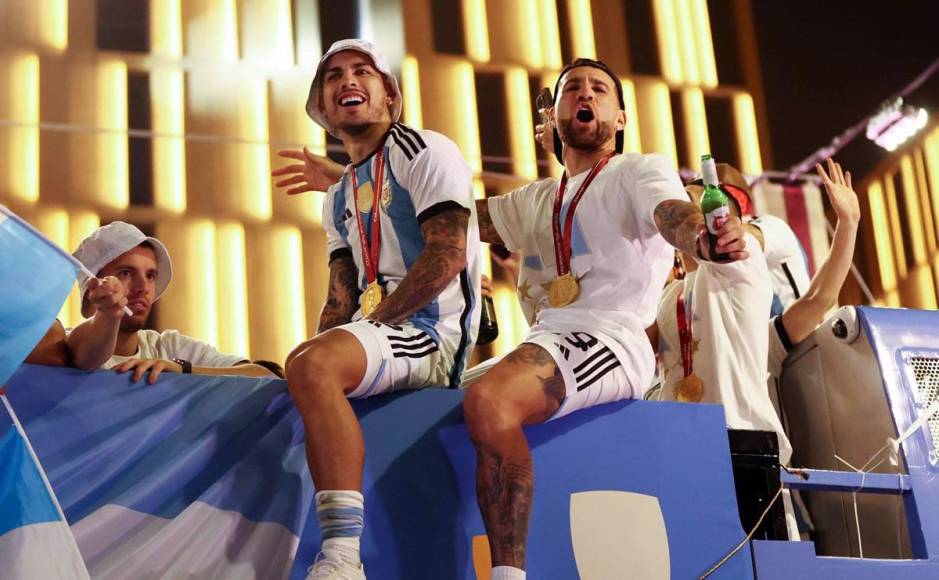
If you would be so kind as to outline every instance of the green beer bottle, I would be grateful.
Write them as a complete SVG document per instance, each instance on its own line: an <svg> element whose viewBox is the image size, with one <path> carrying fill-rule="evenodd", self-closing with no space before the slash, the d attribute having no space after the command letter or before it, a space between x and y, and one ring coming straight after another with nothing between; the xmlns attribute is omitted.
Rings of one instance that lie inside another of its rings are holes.
<svg viewBox="0 0 939 580"><path fill-rule="evenodd" d="M730 217L729 200L725 193L720 189L715 162L711 155L705 153L702 157L702 165L701 169L704 187L704 191L700 201L707 227L708 233L709 253L712 260L720 262L729 260L729 254L717 254L716 249L718 237L717 232Z"/></svg>

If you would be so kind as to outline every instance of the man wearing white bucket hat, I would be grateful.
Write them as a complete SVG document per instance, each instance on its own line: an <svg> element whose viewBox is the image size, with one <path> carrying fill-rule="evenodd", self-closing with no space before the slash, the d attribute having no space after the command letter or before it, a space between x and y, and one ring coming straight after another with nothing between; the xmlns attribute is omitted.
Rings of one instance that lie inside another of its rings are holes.
<svg viewBox="0 0 939 580"><path fill-rule="evenodd" d="M316 506L323 542L309 579L365 579L358 548L365 515L361 488L364 446L361 430L347 398L361 398L395 390L457 385L475 339L479 321L479 239L472 189L472 173L455 144L437 132L413 129L397 122L403 106L398 83L384 58L367 41L348 39L335 42L321 60L311 85L306 111L312 119L342 141L352 163L339 172L339 182L316 169L321 160L305 150L280 152L303 163L274 170L278 186L294 186L287 194L327 190L323 213L330 263L329 293L320 318L319 335L297 347L286 361L289 390L305 423L307 455L317 491Z"/></svg>
<svg viewBox="0 0 939 580"><path fill-rule="evenodd" d="M153 303L161 297L172 279L172 264L166 248L158 239L144 235L137 227L124 222L116 221L101 227L83 240L73 255L98 277L82 276L80 280L81 312L88 319L69 331L67 341L73 365L86 370L113 369L119 372L134 370L134 382L148 372L151 385L164 372L222 375L271 376L265 368L249 363L246 357L221 353L210 345L172 330L160 332L145 328ZM133 314L125 315L125 305Z"/></svg>

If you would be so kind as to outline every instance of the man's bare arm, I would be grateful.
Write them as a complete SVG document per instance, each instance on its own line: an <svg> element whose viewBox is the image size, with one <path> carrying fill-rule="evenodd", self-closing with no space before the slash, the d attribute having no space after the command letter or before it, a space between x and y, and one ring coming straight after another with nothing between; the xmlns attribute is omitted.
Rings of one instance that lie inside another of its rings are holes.
<svg viewBox="0 0 939 580"><path fill-rule="evenodd" d="M504 243L497 231L492 221L489 211L488 200L484 199L475 201L481 241L486 243L504 245Z"/></svg>
<svg viewBox="0 0 939 580"><path fill-rule="evenodd" d="M335 327L350 322L353 315L358 308L359 292L357 283L358 271L350 254L333 259L330 265L329 287L327 298L320 315L318 334Z"/></svg>
<svg viewBox="0 0 939 580"><path fill-rule="evenodd" d="M445 211L424 221L420 228L426 245L395 291L382 301L369 318L376 321L394 324L403 320L433 300L467 265L466 246L468 224L470 213L466 208L454 208Z"/></svg>
<svg viewBox="0 0 939 580"><path fill-rule="evenodd" d="M654 217L657 228L666 241L686 254L706 260L711 260L706 234L706 227L703 215L699 207L689 201L675 200L665 200L655 207ZM731 261L746 259L749 254L745 251L744 230L739 218L732 217L718 230L718 242L716 250L720 254L728 254Z"/></svg>

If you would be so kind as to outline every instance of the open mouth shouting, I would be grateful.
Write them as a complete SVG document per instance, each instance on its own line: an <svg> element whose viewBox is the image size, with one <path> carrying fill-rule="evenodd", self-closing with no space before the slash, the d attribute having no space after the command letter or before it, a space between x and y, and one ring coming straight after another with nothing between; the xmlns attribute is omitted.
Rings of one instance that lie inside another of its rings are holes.
<svg viewBox="0 0 939 580"><path fill-rule="evenodd" d="M593 110L586 104L582 104L577 110L575 114L575 118L582 123L589 123L595 119L595 114Z"/></svg>

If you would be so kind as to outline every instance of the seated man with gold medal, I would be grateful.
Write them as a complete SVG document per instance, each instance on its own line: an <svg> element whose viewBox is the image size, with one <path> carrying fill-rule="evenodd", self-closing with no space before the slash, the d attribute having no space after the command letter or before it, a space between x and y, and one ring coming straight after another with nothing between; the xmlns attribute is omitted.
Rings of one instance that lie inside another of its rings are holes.
<svg viewBox="0 0 939 580"><path fill-rule="evenodd" d="M290 392L304 421L308 461L317 492L316 506L323 542L309 579L365 579L358 546L365 514L361 489L364 449L363 434L347 398L360 398L403 389L456 385L474 344L479 321L479 239L472 192L472 173L455 144L439 133L413 129L397 122L402 110L402 95L385 59L366 41L350 39L336 42L322 58L311 85L307 107L308 116L342 141L352 163L344 168L304 150L280 153L301 162L274 170L278 186L294 186L287 194L327 190L323 212L330 264L329 289L316 336L296 347L285 363Z"/></svg>
<svg viewBox="0 0 939 580"><path fill-rule="evenodd" d="M555 87L555 102L547 104L541 140L552 139L555 153L565 170L562 179L546 179L477 203L481 239L522 253L517 293L531 328L523 342L468 388L463 407L468 430L478 452L477 479L478 502L487 531L493 566L492 580L525 578L525 548L533 485L531 453L521 427L551 420L597 404L643 396L653 377L656 362L644 329L654 322L656 305L671 267L674 248L710 259L702 211L689 201L672 162L662 155L622 154L626 115L620 81L602 62L581 58L564 68ZM741 221L732 218L719 232L718 252L734 260L746 258Z"/></svg>

